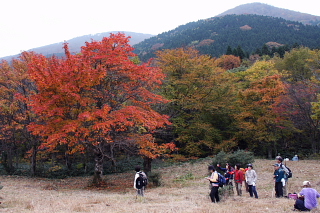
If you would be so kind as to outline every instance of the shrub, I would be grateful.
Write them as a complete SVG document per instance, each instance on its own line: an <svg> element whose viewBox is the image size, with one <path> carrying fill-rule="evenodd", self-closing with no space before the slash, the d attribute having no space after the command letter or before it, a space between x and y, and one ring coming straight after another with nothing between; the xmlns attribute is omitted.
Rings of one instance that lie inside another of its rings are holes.
<svg viewBox="0 0 320 213"><path fill-rule="evenodd" d="M182 182L189 180L194 180L195 179L195 175L194 177L193 173L187 173L187 174L180 176L174 179L175 182L183 181Z"/></svg>
<svg viewBox="0 0 320 213"><path fill-rule="evenodd" d="M228 163L233 166L236 164L240 164L242 167L246 167L246 165L250 163L254 163L254 157L253 153L248 151L243 150L239 150L232 153L226 153L223 151L219 152L214 158L213 160L213 164L215 167L218 163L219 164L222 166L223 166L227 163Z"/></svg>
<svg viewBox="0 0 320 213"><path fill-rule="evenodd" d="M229 163L228 160L228 154L223 151L220 151L213 159L213 163L211 164L215 166L218 165L216 164L225 165L225 163Z"/></svg>
<svg viewBox="0 0 320 213"><path fill-rule="evenodd" d="M151 182L152 186L158 187L162 185L162 181L161 178L162 180L161 173L159 172L151 172L148 176L148 181L149 185Z"/></svg>
<svg viewBox="0 0 320 213"><path fill-rule="evenodd" d="M218 194L219 192L219 196L221 200L226 200L230 197L234 195L233 186L231 185L227 185L223 187L219 187Z"/></svg>

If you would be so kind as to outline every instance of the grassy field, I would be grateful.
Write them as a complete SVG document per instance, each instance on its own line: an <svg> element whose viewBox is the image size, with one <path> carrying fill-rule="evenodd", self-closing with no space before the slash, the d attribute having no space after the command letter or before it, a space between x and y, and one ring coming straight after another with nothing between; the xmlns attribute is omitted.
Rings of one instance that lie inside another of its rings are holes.
<svg viewBox="0 0 320 213"><path fill-rule="evenodd" d="M144 198L136 198L135 191L132 187L134 172L111 175L105 177L108 184L104 189L93 189L87 187L90 179L82 177L59 180L5 176L1 176L0 179L4 187L0 192L1 201L0 208L0 212L37 212L45 213L68 212L110 212L114 213L123 212L133 212L154 213L163 212L192 213L197 212L206 213L213 212L217 213L268 212L278 213L279 212L292 212L294 201L290 199L282 198L278 199L273 197L273 191L274 183L272 178L274 161L266 160L257 160L253 165L258 175L257 188L260 199L250 198L243 188L243 197L233 195L223 199L220 203L211 203L208 195L209 191L208 182L203 178L208 175L207 170L207 166L211 162L207 159L196 163L185 163L180 165L163 168L156 170L162 173L162 178L163 186L156 188L149 188ZM286 164L293 172L293 177L289 181L289 188L288 192L300 192L303 180L309 180L314 188L320 192L320 168L319 161L305 161L293 162L291 161ZM313 212L320 212L320 206L318 210L313 210Z"/></svg>

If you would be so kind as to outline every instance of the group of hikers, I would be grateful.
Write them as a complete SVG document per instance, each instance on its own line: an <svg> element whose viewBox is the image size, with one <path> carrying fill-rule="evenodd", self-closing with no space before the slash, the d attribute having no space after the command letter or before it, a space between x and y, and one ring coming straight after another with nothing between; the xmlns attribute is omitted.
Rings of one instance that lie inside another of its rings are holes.
<svg viewBox="0 0 320 213"><path fill-rule="evenodd" d="M224 172L225 184L226 185L234 186L236 190L238 196L242 196L242 186L244 182L245 184L247 193L248 191L249 193L251 198L252 197L258 198L258 194L256 188L257 174L253 168L253 164L248 164L246 169L242 168L241 168L239 164L236 164L234 168L230 165L227 162L226 167L227 168L222 168L218 163L217 165L218 169ZM217 170L214 166L210 165L208 169L211 174L210 176L206 178L206 179L210 181L210 185L211 189L210 196L212 202L219 202L220 200L218 190L220 186L221 188L221 180L222 178Z"/></svg>
<svg viewBox="0 0 320 213"><path fill-rule="evenodd" d="M205 178L210 181L210 198L213 203L216 203L220 201L219 192L219 187L231 186L231 188L235 187L238 196L242 196L242 186L245 185L246 190L251 197L259 198L256 186L257 179L258 177L256 172L253 168L253 164L248 164L246 168L242 168L238 163L233 167L227 163L225 168L223 168L218 163L215 168L213 165L208 166L208 171L210 172L210 176ZM315 189L311 188L311 183L308 181L304 181L302 185L303 188L299 194L292 194L288 193L288 179L292 177L292 171L283 163L283 159L281 156L277 156L274 166L274 171L273 175L275 183L274 189L275 189L275 198L287 197L295 199L294 210L303 211L309 211L317 207L318 203L317 199L320 195ZM147 184L147 177L145 173L140 170L142 169L138 166L134 168L136 172L134 180L134 187L137 191L137 196L144 196L144 191ZM291 159L294 161L298 161L298 156L296 155Z"/></svg>
<svg viewBox="0 0 320 213"><path fill-rule="evenodd" d="M227 163L226 168L222 168L218 163L217 168L224 173L225 183L232 186L234 185L238 196L242 196L242 185L244 182L246 190L250 195L252 197L258 198L258 194L256 188L257 174L253 168L252 164L248 164L246 169L240 168L240 164L236 164L234 168ZM288 179L292 177L292 172L287 166L283 164L283 158L280 156L276 156L276 163L273 165L274 169L275 193L276 198L287 197L290 195L287 190L288 190ZM318 203L317 199L320 195L315 189L311 188L311 185L309 181L304 181L302 191L298 195L289 197L296 199L293 210L304 211L309 211L317 207ZM211 173L210 177L205 178L210 181L210 185L211 189L210 194L211 201L215 203L220 201L218 189L221 187L221 179L219 174L217 170L214 166L210 165L207 170ZM292 160L294 161L298 161L298 157L299 156L295 155Z"/></svg>

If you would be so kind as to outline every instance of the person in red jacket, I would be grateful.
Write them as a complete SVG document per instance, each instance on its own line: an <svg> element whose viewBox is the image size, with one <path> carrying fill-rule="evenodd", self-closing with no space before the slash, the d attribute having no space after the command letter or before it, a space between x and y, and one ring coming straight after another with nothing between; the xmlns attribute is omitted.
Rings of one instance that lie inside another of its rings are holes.
<svg viewBox="0 0 320 213"><path fill-rule="evenodd" d="M235 166L235 174L234 178L236 190L237 191L237 195L240 196L242 195L242 183L244 180L244 174L240 169L240 165L238 164L236 165Z"/></svg>

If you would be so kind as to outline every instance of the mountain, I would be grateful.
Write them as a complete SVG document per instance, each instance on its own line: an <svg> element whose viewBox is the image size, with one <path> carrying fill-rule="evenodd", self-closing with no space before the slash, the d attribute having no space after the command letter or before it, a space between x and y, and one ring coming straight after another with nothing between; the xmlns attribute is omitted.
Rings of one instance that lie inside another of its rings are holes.
<svg viewBox="0 0 320 213"><path fill-rule="evenodd" d="M172 30L147 39L135 45L136 52L143 61L155 56L155 52L158 50L192 46L196 48L203 54L207 54L216 57L226 53L228 46L235 48L239 46L246 52L251 53L265 44L269 42L277 43L281 45L290 45L297 44L312 48L318 48L320 45L320 27L312 25L305 25L300 22L296 22L274 17L248 14L250 15L228 15L201 20L180 26Z"/></svg>
<svg viewBox="0 0 320 213"><path fill-rule="evenodd" d="M261 3L247 3L249 4L244 4L236 7L232 9L226 11L218 15L218 17L221 16L234 14L236 15L249 14L253 14L267 16L277 17L282 18L288 20L302 22L303 24L307 24L316 25L320 24L320 16L315 16L310 14L298 12L286 9L275 7L267 4Z"/></svg>
<svg viewBox="0 0 320 213"><path fill-rule="evenodd" d="M109 31L111 32L106 32L97 34L93 34L76 37L66 41L69 45L69 49L71 53L75 53L80 52L80 47L85 45L85 42L89 41L90 43L91 39L96 40L100 40L104 37L106 37L110 36L110 33L118 33L119 31ZM64 55L63 42L58 42L60 43L56 43L28 50L28 51L32 51L48 56L53 55L60 56ZM154 35L149 34L145 34L132 32L128 32L120 31L121 32L125 34L127 35L125 36L131 36L129 43L132 45L136 44ZM10 59L18 56L19 55L15 55L13 56L9 56L1 58L1 59L6 60L10 60Z"/></svg>

